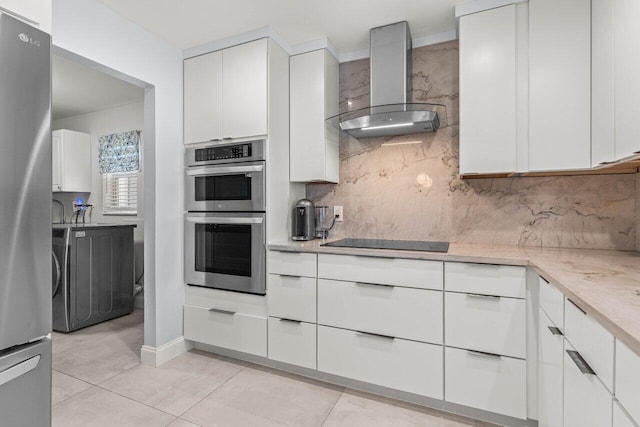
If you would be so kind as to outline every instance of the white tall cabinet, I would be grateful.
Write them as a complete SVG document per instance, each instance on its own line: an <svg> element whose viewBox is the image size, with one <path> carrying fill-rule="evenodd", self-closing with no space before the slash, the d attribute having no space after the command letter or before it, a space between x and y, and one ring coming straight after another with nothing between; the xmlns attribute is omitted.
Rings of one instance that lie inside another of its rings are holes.
<svg viewBox="0 0 640 427"><path fill-rule="evenodd" d="M588 169L591 165L591 2L582 0L529 0L529 55L530 62L529 79L529 170L537 171Z"/></svg>
<svg viewBox="0 0 640 427"><path fill-rule="evenodd" d="M66 130L57 130L52 132L52 192L91 192L91 135L84 133L64 129Z"/></svg>
<svg viewBox="0 0 640 427"><path fill-rule="evenodd" d="M16 16L16 17L28 20L29 23L46 32L51 33L52 0L0 0L0 11L5 11Z"/></svg>
<svg viewBox="0 0 640 427"><path fill-rule="evenodd" d="M464 16L459 20L460 78L460 174L505 172L517 170L516 136L516 111L517 101L516 66L517 62L516 47L516 5L510 5Z"/></svg>
<svg viewBox="0 0 640 427"><path fill-rule="evenodd" d="M338 114L338 93L339 89L338 62L328 50L322 49L290 57L290 178L292 182L339 182L339 137L337 129L326 124L326 118Z"/></svg>
<svg viewBox="0 0 640 427"><path fill-rule="evenodd" d="M268 135L268 65L269 43L268 39L261 39L184 60L184 143L188 144L227 139L238 139Z"/></svg>

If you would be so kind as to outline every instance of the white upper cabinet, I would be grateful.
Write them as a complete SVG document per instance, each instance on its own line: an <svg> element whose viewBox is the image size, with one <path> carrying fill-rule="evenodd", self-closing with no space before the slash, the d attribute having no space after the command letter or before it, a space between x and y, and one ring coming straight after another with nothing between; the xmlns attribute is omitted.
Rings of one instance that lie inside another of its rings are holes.
<svg viewBox="0 0 640 427"><path fill-rule="evenodd" d="M222 95L223 89L222 60L223 54L222 50L184 60L184 139L186 144L222 139L223 133L222 114L223 106Z"/></svg>
<svg viewBox="0 0 640 427"><path fill-rule="evenodd" d="M268 39L261 39L223 50L223 138L238 138L267 135L267 91L268 71L267 67L268 45Z"/></svg>
<svg viewBox="0 0 640 427"><path fill-rule="evenodd" d="M255 41L184 60L184 144L205 142L215 140L245 138L267 135L268 59L268 38Z"/></svg>
<svg viewBox="0 0 640 427"><path fill-rule="evenodd" d="M57 130L52 132L52 192L91 192L91 135L84 133L68 130Z"/></svg>
<svg viewBox="0 0 640 427"><path fill-rule="evenodd" d="M5 11L23 20L45 32L51 33L52 5L52 0L0 0L0 11Z"/></svg>
<svg viewBox="0 0 640 427"><path fill-rule="evenodd" d="M516 114L516 60L516 5L510 5L461 17L459 22L460 40L460 174L479 173L512 172L517 171Z"/></svg>
<svg viewBox="0 0 640 427"><path fill-rule="evenodd" d="M614 30L614 73L615 89L614 93L615 135L615 159L621 159L636 154L640 154L640 105L639 101L640 95L640 2L636 0L610 0L614 6L613 14L614 18L613 26ZM599 107L595 104L594 109Z"/></svg>
<svg viewBox="0 0 640 427"><path fill-rule="evenodd" d="M613 0L592 0L592 105L591 120L592 134L591 138L592 168L615 160L614 113L614 75Z"/></svg>
<svg viewBox="0 0 640 427"><path fill-rule="evenodd" d="M338 114L338 62L326 49L322 49L290 57L290 181L295 182L339 182L339 137L337 129L326 124L325 119Z"/></svg>
<svg viewBox="0 0 640 427"><path fill-rule="evenodd" d="M582 0L529 0L529 50L530 56L529 119L529 170L536 171L585 169L591 168L591 2Z"/></svg>

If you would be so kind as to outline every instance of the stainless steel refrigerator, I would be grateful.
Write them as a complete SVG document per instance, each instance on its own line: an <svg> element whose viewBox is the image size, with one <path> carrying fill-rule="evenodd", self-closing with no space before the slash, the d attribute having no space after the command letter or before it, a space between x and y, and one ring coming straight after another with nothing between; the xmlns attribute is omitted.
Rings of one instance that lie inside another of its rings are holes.
<svg viewBox="0 0 640 427"><path fill-rule="evenodd" d="M51 140L50 123L51 109L50 36L4 13L0 13L0 425L9 427L20 426L38 427L51 425L51 340L47 337L51 330L51 267Z"/></svg>

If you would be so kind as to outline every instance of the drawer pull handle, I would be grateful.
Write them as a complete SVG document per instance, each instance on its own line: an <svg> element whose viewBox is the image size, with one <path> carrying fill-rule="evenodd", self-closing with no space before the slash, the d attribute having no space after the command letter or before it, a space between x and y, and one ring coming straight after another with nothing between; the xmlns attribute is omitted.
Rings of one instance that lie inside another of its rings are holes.
<svg viewBox="0 0 640 427"><path fill-rule="evenodd" d="M210 308L208 311L222 314L231 315L235 315L236 313L237 312L226 310L214 308Z"/></svg>
<svg viewBox="0 0 640 427"><path fill-rule="evenodd" d="M355 284L356 286L373 287L380 287L391 288L395 288L395 286L394 285L384 284L378 284L362 282L356 282Z"/></svg>
<svg viewBox="0 0 640 427"><path fill-rule="evenodd" d="M279 321L282 322L298 324L301 324L302 322L303 321L291 319L285 318L280 318Z"/></svg>
<svg viewBox="0 0 640 427"><path fill-rule="evenodd" d="M563 335L562 331L558 328L554 326L548 326L548 328L554 336L555 335L563 336Z"/></svg>
<svg viewBox="0 0 640 427"><path fill-rule="evenodd" d="M285 278L300 278L301 276L286 274L279 274L280 277Z"/></svg>
<svg viewBox="0 0 640 427"><path fill-rule="evenodd" d="M354 255L359 258L371 259L371 258L383 260L387 260L391 261L395 260L395 258L376 255Z"/></svg>
<svg viewBox="0 0 640 427"><path fill-rule="evenodd" d="M495 358L501 358L502 356L498 354L486 352L471 350L467 350L467 353L472 356L482 357Z"/></svg>
<svg viewBox="0 0 640 427"><path fill-rule="evenodd" d="M567 353L576 365L581 372L586 375L595 375L595 372L593 370L577 351L570 350L566 350Z"/></svg>
<svg viewBox="0 0 640 427"><path fill-rule="evenodd" d="M502 297L494 295L476 294L466 294L468 298L484 299L493 300L497 300L501 298Z"/></svg>
<svg viewBox="0 0 640 427"><path fill-rule="evenodd" d="M379 334L361 331L356 331L356 334L362 336L367 336L385 339L386 340L395 340L395 337L390 336L386 335Z"/></svg>
<svg viewBox="0 0 640 427"><path fill-rule="evenodd" d="M586 311L585 311L574 302L571 299L567 298L568 301L583 314L585 315L587 314Z"/></svg>

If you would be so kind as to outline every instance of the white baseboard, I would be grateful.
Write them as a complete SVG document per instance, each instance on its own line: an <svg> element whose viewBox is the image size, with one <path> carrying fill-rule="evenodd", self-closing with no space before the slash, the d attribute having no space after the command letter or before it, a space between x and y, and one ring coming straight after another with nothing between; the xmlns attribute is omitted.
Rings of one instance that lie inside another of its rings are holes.
<svg viewBox="0 0 640 427"><path fill-rule="evenodd" d="M140 355L142 364L153 367L157 367L178 356L188 351L193 348L192 342L185 340L182 336L175 339L158 347L147 346L145 345L142 346Z"/></svg>

